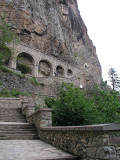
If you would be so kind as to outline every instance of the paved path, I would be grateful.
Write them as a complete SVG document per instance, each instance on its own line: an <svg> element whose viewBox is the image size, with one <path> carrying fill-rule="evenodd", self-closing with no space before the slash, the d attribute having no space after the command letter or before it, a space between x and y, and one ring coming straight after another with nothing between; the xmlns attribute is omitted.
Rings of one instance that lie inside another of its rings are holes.
<svg viewBox="0 0 120 160"><path fill-rule="evenodd" d="M66 158L71 157L73 156L60 150L54 147L39 140L0 140L0 160L46 160L50 159L53 160L55 157L57 159L62 158Z"/></svg>

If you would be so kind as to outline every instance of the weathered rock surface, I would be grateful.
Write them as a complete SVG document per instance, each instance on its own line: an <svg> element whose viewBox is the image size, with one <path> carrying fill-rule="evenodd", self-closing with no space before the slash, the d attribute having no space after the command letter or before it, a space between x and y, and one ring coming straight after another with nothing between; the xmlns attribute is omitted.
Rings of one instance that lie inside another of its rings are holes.
<svg viewBox="0 0 120 160"><path fill-rule="evenodd" d="M89 68L89 72L85 72L85 76L88 77L84 80L88 80L91 75L94 81L98 83L102 80L101 71L101 67L98 59L96 53L96 49L94 46L87 33L87 29L80 15L77 4L77 0L20 0L0 0L0 13L4 12L6 14L8 21L19 36L20 36L21 40L29 45L38 49L43 53L51 55L68 62L76 65L80 67L84 70L84 66L86 63Z"/></svg>

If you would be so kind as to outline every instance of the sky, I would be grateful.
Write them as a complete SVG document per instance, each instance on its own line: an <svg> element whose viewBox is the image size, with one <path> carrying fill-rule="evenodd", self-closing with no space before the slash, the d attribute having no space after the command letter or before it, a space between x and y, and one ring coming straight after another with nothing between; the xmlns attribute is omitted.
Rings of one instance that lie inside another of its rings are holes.
<svg viewBox="0 0 120 160"><path fill-rule="evenodd" d="M86 25L88 30L88 34L93 43L96 47L98 57L102 67L102 69L103 81L108 80L108 71L111 65L117 72L117 73L120 78L120 0L78 0L78 4L81 16Z"/></svg>

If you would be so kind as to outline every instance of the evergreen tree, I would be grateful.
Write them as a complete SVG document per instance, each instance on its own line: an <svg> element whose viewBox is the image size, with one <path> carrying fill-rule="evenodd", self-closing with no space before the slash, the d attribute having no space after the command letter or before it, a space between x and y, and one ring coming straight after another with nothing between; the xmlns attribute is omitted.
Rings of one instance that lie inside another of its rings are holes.
<svg viewBox="0 0 120 160"><path fill-rule="evenodd" d="M118 89L120 86L120 79L117 74L117 73L114 68L110 67L109 72L108 73L109 77L112 87L113 90Z"/></svg>

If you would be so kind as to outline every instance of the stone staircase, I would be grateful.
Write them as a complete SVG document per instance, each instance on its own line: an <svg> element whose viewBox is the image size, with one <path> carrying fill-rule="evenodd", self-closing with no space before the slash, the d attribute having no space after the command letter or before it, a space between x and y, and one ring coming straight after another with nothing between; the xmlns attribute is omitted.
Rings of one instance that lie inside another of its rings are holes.
<svg viewBox="0 0 120 160"><path fill-rule="evenodd" d="M74 160L78 159L76 157L57 148L45 143L42 141L38 140L37 131L34 125L32 125L26 122L26 118L23 114L22 116L22 109L20 108L6 108L0 107L0 160L46 160Z"/></svg>
<svg viewBox="0 0 120 160"><path fill-rule="evenodd" d="M22 111L21 108L0 108L0 140L11 140L20 139L18 140L23 139L21 140L30 139L37 139L38 137L37 138L37 133L36 128L32 125L26 122L26 117L22 115Z"/></svg>

